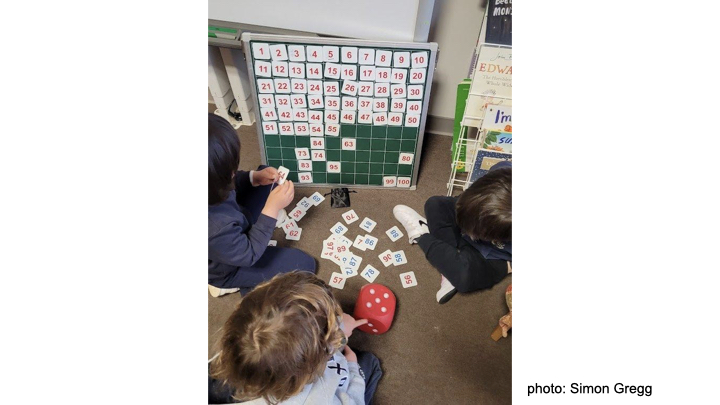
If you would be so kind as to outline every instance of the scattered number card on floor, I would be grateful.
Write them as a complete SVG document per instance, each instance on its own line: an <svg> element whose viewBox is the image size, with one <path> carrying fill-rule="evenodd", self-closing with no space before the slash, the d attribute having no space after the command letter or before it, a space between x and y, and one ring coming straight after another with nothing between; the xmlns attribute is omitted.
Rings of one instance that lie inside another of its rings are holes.
<svg viewBox="0 0 720 405"><path fill-rule="evenodd" d="M243 33L242 39L258 113L257 127L263 163L276 167L284 166L290 170L286 177L300 186L335 185L415 189L437 49L437 43L383 42L349 39L319 38Z"/></svg>

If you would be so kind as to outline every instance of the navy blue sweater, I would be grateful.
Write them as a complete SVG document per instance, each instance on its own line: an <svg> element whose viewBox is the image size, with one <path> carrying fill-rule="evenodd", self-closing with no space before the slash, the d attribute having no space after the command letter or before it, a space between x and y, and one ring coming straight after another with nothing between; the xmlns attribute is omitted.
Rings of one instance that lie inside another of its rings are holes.
<svg viewBox="0 0 720 405"><path fill-rule="evenodd" d="M236 192L234 189L225 201L219 204L208 207L209 242L208 255L209 259L208 276L208 283L215 286L221 286L233 277L240 267L249 267L256 263L264 253L271 238L276 224L276 219L261 214L253 226L252 221L252 214L236 202ZM240 171L236 173L235 183L237 191L242 193L242 188L250 186L249 172Z"/></svg>

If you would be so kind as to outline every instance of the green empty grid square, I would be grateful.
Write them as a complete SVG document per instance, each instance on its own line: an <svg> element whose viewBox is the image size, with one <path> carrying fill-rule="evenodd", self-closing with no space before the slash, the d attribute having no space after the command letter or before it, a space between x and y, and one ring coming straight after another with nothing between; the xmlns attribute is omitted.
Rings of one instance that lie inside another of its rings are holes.
<svg viewBox="0 0 720 405"><path fill-rule="evenodd" d="M285 159L289 160L296 159L295 150L294 148L281 148L282 152L282 158Z"/></svg>
<svg viewBox="0 0 720 405"><path fill-rule="evenodd" d="M398 165L398 175L405 176L410 176L412 173L413 166L411 165L406 165L402 164L404 165Z"/></svg>
<svg viewBox="0 0 720 405"><path fill-rule="evenodd" d="M363 162L359 162L355 164L355 169L356 173L365 173L365 174L369 173L369 163Z"/></svg>
<svg viewBox="0 0 720 405"><path fill-rule="evenodd" d="M327 150L326 153L326 159L329 161L340 161L341 154L341 150Z"/></svg>
<svg viewBox="0 0 720 405"><path fill-rule="evenodd" d="M313 170L313 182L316 183L326 183L327 181L327 174L323 172L323 173L314 172Z"/></svg>
<svg viewBox="0 0 720 405"><path fill-rule="evenodd" d="M402 133L402 139L416 139L418 134L418 128L414 127L404 127Z"/></svg>
<svg viewBox="0 0 720 405"><path fill-rule="evenodd" d="M380 151L372 151L370 157L370 162L373 163L384 163L384 152Z"/></svg>
<svg viewBox="0 0 720 405"><path fill-rule="evenodd" d="M294 182L298 182L298 176L297 172L295 172L291 171L287 176L287 179L292 181Z"/></svg>
<svg viewBox="0 0 720 405"><path fill-rule="evenodd" d="M371 150L374 151L384 151L386 148L386 140L384 139L372 139L371 142Z"/></svg>
<svg viewBox="0 0 720 405"><path fill-rule="evenodd" d="M370 175L369 178L368 184L373 185L382 185L382 175Z"/></svg>
<svg viewBox="0 0 720 405"><path fill-rule="evenodd" d="M372 130L372 126L368 125L359 125L357 126L356 137L359 138L370 138L371 136Z"/></svg>
<svg viewBox="0 0 720 405"><path fill-rule="evenodd" d="M399 152L386 152L385 154L385 158L384 162L387 163L395 163L395 164L399 163Z"/></svg>
<svg viewBox="0 0 720 405"><path fill-rule="evenodd" d="M267 148L266 152L267 158L268 160L273 159L281 159L282 157L281 149L279 148Z"/></svg>
<svg viewBox="0 0 720 405"><path fill-rule="evenodd" d="M386 163L385 165L384 163L384 170L383 174L386 175L397 175L398 168L398 164L390 164Z"/></svg>
<svg viewBox="0 0 720 405"><path fill-rule="evenodd" d="M387 126L373 126L372 129L372 138L386 138L387 136Z"/></svg>
<svg viewBox="0 0 720 405"><path fill-rule="evenodd" d="M383 173L384 165L381 163L370 163L370 169L369 173L372 174L381 174Z"/></svg>
<svg viewBox="0 0 720 405"><path fill-rule="evenodd" d="M355 182L356 184L360 184L367 185L369 181L369 175L367 174L356 174L355 177Z"/></svg>
<svg viewBox="0 0 720 405"><path fill-rule="evenodd" d="M326 137L325 140L326 149L328 150L333 149L341 149L341 139L337 137Z"/></svg>
<svg viewBox="0 0 720 405"><path fill-rule="evenodd" d="M341 172L344 173L354 173L355 171L355 162L341 161Z"/></svg>
<svg viewBox="0 0 720 405"><path fill-rule="evenodd" d="M371 140L369 139L356 139L356 150L359 151L368 151L370 150Z"/></svg>
<svg viewBox="0 0 720 405"><path fill-rule="evenodd" d="M309 148L311 146L310 137L302 136L300 136L296 138L296 147L307 147Z"/></svg>
<svg viewBox="0 0 720 405"><path fill-rule="evenodd" d="M282 147L292 147L294 148L296 146L295 137L296 136L282 135L280 137L280 142Z"/></svg>
<svg viewBox="0 0 720 405"><path fill-rule="evenodd" d="M341 173L341 182L347 184L353 184L355 181L355 175L351 173Z"/></svg>
<svg viewBox="0 0 720 405"><path fill-rule="evenodd" d="M342 151L341 152L341 161L349 161L353 162L356 160L355 155L355 151L348 150L344 150Z"/></svg>
<svg viewBox="0 0 720 405"><path fill-rule="evenodd" d="M400 149L400 140L392 139L388 139L386 143L386 150L389 151L399 151Z"/></svg>
<svg viewBox="0 0 720 405"><path fill-rule="evenodd" d="M278 135L265 135L265 145L268 147L279 147L280 145L280 136Z"/></svg>
<svg viewBox="0 0 720 405"><path fill-rule="evenodd" d="M401 139L402 132L402 128L400 127L388 127L387 134L387 138L390 139Z"/></svg>
<svg viewBox="0 0 720 405"><path fill-rule="evenodd" d="M415 147L416 143L414 140L402 140L401 142L401 146L400 151L403 152L407 152L412 153L415 151Z"/></svg>
<svg viewBox="0 0 720 405"><path fill-rule="evenodd" d="M356 151L356 156L355 160L358 162L369 162L370 160L370 151Z"/></svg>
<svg viewBox="0 0 720 405"><path fill-rule="evenodd" d="M282 161L278 159L268 159L268 165L272 167L278 168L278 167L282 166Z"/></svg>
<svg viewBox="0 0 720 405"><path fill-rule="evenodd" d="M284 160L282 165L291 171L297 171L298 165L296 160Z"/></svg>
<svg viewBox="0 0 720 405"><path fill-rule="evenodd" d="M352 138L356 137L356 130L355 125L341 125L341 131L340 133L341 137L352 137Z"/></svg>
<svg viewBox="0 0 720 405"><path fill-rule="evenodd" d="M326 167L327 169L326 162L324 161L314 161L313 160L312 165L313 172L326 172Z"/></svg>
<svg viewBox="0 0 720 405"><path fill-rule="evenodd" d="M340 173L328 173L327 176L327 183L340 183Z"/></svg>

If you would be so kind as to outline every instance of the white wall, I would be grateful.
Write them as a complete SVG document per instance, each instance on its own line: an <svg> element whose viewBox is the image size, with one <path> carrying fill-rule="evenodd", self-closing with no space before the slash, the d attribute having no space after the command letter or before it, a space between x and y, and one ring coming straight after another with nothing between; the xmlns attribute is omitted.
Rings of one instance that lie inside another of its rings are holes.
<svg viewBox="0 0 720 405"><path fill-rule="evenodd" d="M485 8L484 0L436 0L428 42L435 42L439 43L439 55L433 83L429 114L436 117L454 119L456 91L458 83L467 76L470 63L477 41Z"/></svg>

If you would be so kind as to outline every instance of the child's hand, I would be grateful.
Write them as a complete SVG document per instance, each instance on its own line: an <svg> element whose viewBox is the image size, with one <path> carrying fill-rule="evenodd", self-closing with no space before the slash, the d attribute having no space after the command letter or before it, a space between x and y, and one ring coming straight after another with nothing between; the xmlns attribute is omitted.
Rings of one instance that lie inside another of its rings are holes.
<svg viewBox="0 0 720 405"><path fill-rule="evenodd" d="M271 191L269 195L262 213L273 218L277 218L278 212L289 205L292 201L294 197L294 186L293 181L287 180L281 185L277 186Z"/></svg>
<svg viewBox="0 0 720 405"><path fill-rule="evenodd" d="M346 345L343 353L347 361L357 363L357 357L353 350L349 348L350 347Z"/></svg>
<svg viewBox="0 0 720 405"><path fill-rule="evenodd" d="M344 313L342 315L343 328L343 332L348 339L352 335L352 331L356 328L367 323L369 321L366 319L355 320L352 316Z"/></svg>
<svg viewBox="0 0 720 405"><path fill-rule="evenodd" d="M253 186L262 186L271 184L277 180L278 173L277 169L272 167L268 167L262 170L253 172Z"/></svg>

